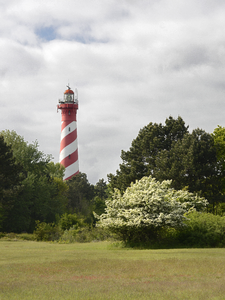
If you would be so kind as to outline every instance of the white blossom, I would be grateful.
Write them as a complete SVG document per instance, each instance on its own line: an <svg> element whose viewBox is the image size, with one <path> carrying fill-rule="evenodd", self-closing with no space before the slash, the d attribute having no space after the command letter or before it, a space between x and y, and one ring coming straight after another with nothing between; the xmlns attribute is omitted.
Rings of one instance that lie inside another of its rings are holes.
<svg viewBox="0 0 225 300"><path fill-rule="evenodd" d="M118 232L125 229L146 228L179 227L183 225L184 215L189 211L196 208L200 209L205 207L209 202L205 199L186 191L180 190L178 191L171 188L171 181L167 180L160 183L150 176L149 177L145 177L128 187L124 194L122 196L119 190L115 190L112 200L107 200L105 213L99 216L95 215L99 220L97 227L98 226L105 227Z"/></svg>

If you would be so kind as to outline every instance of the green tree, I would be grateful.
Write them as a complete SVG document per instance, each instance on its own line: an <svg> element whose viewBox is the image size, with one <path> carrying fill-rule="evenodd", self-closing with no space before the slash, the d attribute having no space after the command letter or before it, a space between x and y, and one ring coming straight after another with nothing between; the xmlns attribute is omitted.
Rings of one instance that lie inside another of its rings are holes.
<svg viewBox="0 0 225 300"><path fill-rule="evenodd" d="M7 217L3 223L3 227L4 231L12 231L16 232L27 231L32 232L35 227L35 221L38 220L42 222L54 222L56 216L65 213L66 209L67 201L65 194L67 187L62 178L64 169L59 166L61 165L50 162L51 157L38 150L38 143L29 144L25 142L23 137L19 136L15 131L11 132L7 130L2 132L4 139L8 145L10 145L13 151L13 156L17 164L20 163L25 171L26 175L22 182L22 188L19 192L14 203L9 212Z"/></svg>
<svg viewBox="0 0 225 300"><path fill-rule="evenodd" d="M170 150L164 150L156 157L156 165L154 172L155 177L160 181L168 179L172 179L172 186L176 189L181 189L185 187L191 192L197 192L208 199L211 202L216 201L216 199L221 200L221 191L219 188L221 177L221 170L217 162L217 153L216 148L214 145L214 141L211 135L200 129L196 129L191 133L186 133L183 138L183 139L173 143Z"/></svg>
<svg viewBox="0 0 225 300"><path fill-rule="evenodd" d="M181 190L175 190L170 187L172 181L166 181L160 182L150 176L149 177L145 177L128 187L122 196L119 190L115 190L112 200L106 200L106 212L100 216L96 216L99 220L98 226L109 229L111 231L118 234L122 239L124 241L130 243L139 243L155 241L160 239L163 230L170 228L178 228L184 225L185 216L183 215L194 208L200 210L205 208L208 202L204 199L189 192Z"/></svg>
<svg viewBox="0 0 225 300"><path fill-rule="evenodd" d="M94 192L95 196L92 202L92 211L94 211L98 214L102 214L104 212L105 208L106 207L105 202L109 195L109 189L107 183L103 180L105 179L99 179L99 181L95 184L94 188Z"/></svg>
<svg viewBox="0 0 225 300"><path fill-rule="evenodd" d="M217 153L217 166L219 181L218 179L214 185L214 188L218 191L219 191L221 196L219 200L217 197L216 205L216 209L213 204L213 212L215 208L217 214L218 208L221 209L222 207L222 212L225 212L225 127L219 126L213 130L212 137L213 138ZM222 202L224 203L222 205L221 201Z"/></svg>
<svg viewBox="0 0 225 300"><path fill-rule="evenodd" d="M16 131L3 130L1 133L3 136L6 143L6 144L11 146L13 151L13 155L17 163L20 163L26 171L27 172L29 172L34 173L42 176L43 172L47 171L47 164L51 161L52 157L51 155L47 155L40 151L38 149L39 146L37 141L36 141L31 144L27 144L29 143L25 141L23 137L17 134Z"/></svg>
<svg viewBox="0 0 225 300"><path fill-rule="evenodd" d="M94 188L95 196L97 196L102 200L106 199L108 196L108 190L107 183L103 180L105 179L99 179L99 181L95 184Z"/></svg>
<svg viewBox="0 0 225 300"><path fill-rule="evenodd" d="M11 147L6 144L2 135L0 135L0 228L1 228L4 220L7 219L9 212L13 207L17 196L20 191L21 187L21 182L23 178L24 174L24 170L20 164L16 164L12 151Z"/></svg>
<svg viewBox="0 0 225 300"><path fill-rule="evenodd" d="M150 123L139 131L137 138L133 140L131 147L128 151L122 151L121 156L122 160L122 164L120 164L120 169L116 171L116 175L110 174L108 176L109 183L112 188L117 188L123 191L129 186L131 182L135 182L136 179L140 179L144 176L154 175L154 171L156 166L156 159L160 152L164 150L170 150L173 143L178 141L182 139L184 135L188 132L188 126L185 126L185 123L181 117L174 119L170 116L165 122L165 125L153 123Z"/></svg>
<svg viewBox="0 0 225 300"><path fill-rule="evenodd" d="M191 192L200 194L208 199L212 206L213 212L218 203L225 202L225 147L225 129L218 127L212 135L200 129L196 129L191 133L188 132L188 127L185 126L184 121L179 117L176 121L171 117L165 121L165 126L151 123L140 131L137 137L132 143L130 150L126 152L122 151L122 156L123 162L115 175L109 174L109 181L112 188L118 188L123 193L126 187L132 182L146 176L151 175L159 181L167 180L172 180L172 186L176 189L187 189Z"/></svg>
<svg viewBox="0 0 225 300"><path fill-rule="evenodd" d="M50 162L46 165L49 175L54 178L62 179L64 175L65 169L65 167L59 163L55 163L51 161L52 162Z"/></svg>
<svg viewBox="0 0 225 300"><path fill-rule="evenodd" d="M68 214L66 213L61 216L61 217L58 224L59 226L63 231L68 230L72 227L75 229L76 227L76 229L85 225L82 219L78 218L77 214Z"/></svg>
<svg viewBox="0 0 225 300"><path fill-rule="evenodd" d="M69 180L67 181L68 189L67 193L68 203L68 211L72 213L77 212L75 213L80 214L86 216L86 217L90 215L91 211L91 202L94 197L94 185L90 184L85 173L80 172L80 173L74 176Z"/></svg>
<svg viewBox="0 0 225 300"><path fill-rule="evenodd" d="M217 128L215 128L212 134L213 139L216 147L217 147L217 158L219 162L223 164L223 168L225 168L225 127L219 126L218 124Z"/></svg>

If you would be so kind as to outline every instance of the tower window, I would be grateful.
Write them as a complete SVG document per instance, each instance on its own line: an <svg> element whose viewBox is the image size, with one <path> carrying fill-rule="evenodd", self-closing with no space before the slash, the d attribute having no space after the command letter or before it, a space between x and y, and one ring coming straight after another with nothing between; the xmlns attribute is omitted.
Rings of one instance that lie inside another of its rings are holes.
<svg viewBox="0 0 225 300"><path fill-rule="evenodd" d="M68 129L70 133L70 126Z"/></svg>
<svg viewBox="0 0 225 300"><path fill-rule="evenodd" d="M69 154L69 158L70 160L70 156Z"/></svg>
<svg viewBox="0 0 225 300"><path fill-rule="evenodd" d="M70 115L71 114L70 111L70 109L68 113Z"/></svg>

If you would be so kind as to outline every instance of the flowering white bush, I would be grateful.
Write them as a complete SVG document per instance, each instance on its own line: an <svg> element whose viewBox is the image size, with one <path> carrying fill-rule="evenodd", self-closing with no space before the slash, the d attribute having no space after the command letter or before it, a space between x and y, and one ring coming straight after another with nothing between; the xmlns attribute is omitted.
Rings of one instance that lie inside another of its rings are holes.
<svg viewBox="0 0 225 300"><path fill-rule="evenodd" d="M177 191L171 188L170 187L171 181L167 180L160 183L150 176L151 177L144 177L128 188L122 196L119 190L115 190L112 200L106 201L106 206L105 213L99 216L95 215L99 220L97 227L98 226L107 228L114 232L119 233L124 241L132 241L130 240L140 241L144 239L149 239L156 238L161 229L170 227L174 228L183 226L184 214L193 209L196 208L200 209L206 207L208 201L189 192L181 190Z"/></svg>

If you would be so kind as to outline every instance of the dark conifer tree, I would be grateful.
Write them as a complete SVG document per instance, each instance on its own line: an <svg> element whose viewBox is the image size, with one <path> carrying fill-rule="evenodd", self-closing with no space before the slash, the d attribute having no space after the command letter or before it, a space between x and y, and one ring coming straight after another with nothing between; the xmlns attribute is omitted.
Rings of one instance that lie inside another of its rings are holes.
<svg viewBox="0 0 225 300"><path fill-rule="evenodd" d="M3 225L4 221L15 204L16 198L21 188L21 182L24 177L24 171L21 165L15 162L15 161L11 147L6 144L4 140L3 136L0 135L0 229Z"/></svg>

